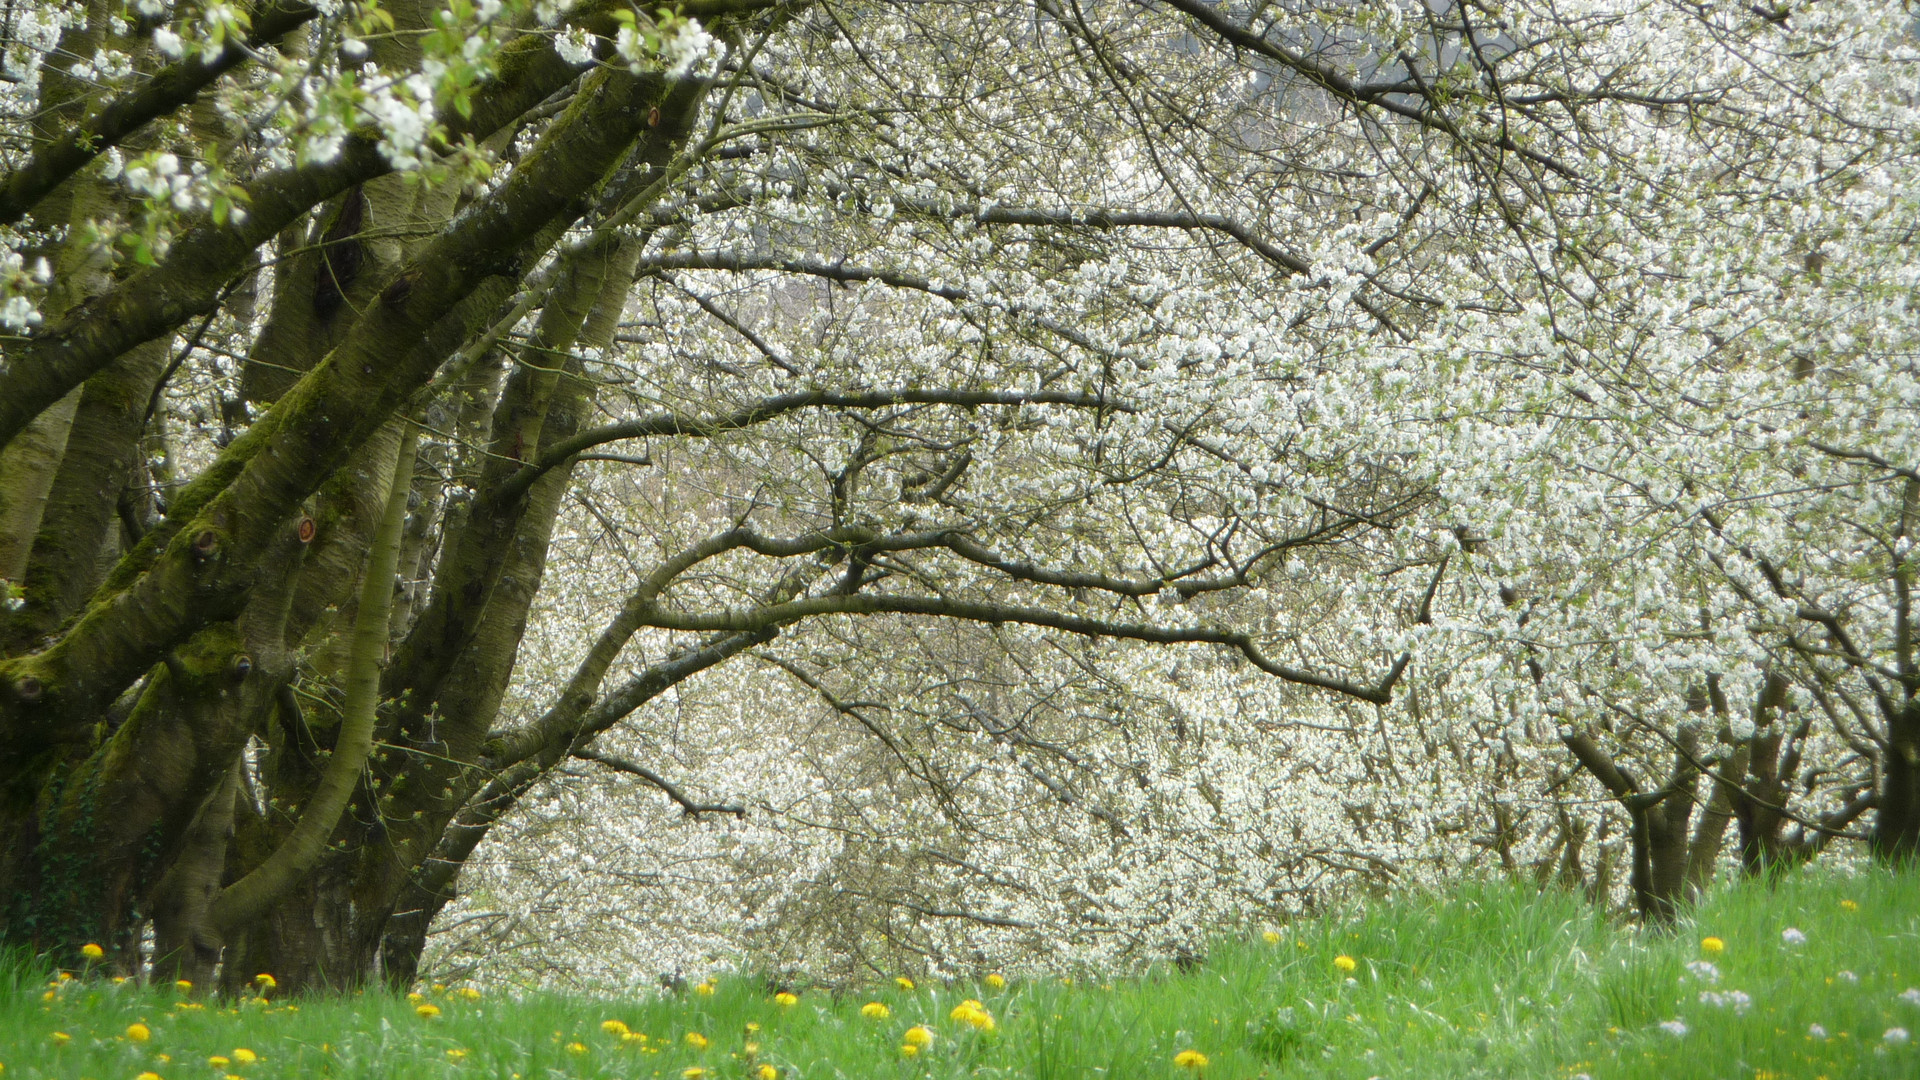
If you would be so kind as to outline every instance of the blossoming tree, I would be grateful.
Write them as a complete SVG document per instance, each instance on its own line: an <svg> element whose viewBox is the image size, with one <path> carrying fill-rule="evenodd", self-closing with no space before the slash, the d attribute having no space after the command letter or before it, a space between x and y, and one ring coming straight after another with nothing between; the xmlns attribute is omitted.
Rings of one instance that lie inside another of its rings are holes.
<svg viewBox="0 0 1920 1080"><path fill-rule="evenodd" d="M1011 657L1069 640L1136 643L1272 679L1296 708L1387 707L1407 680L1475 670L1527 740L1588 702L1670 704L1710 680L1798 679L1866 749L1839 787L1879 799L1883 853L1911 851L1912 630L1877 601L1841 602L1843 507L1752 496L1755 439L1812 448L1843 498L1912 461L1910 429L1873 395L1911 362L1899 259L1913 213L1899 23L1863 4L1785 16L1539 6L925 4L693 0L652 9L617 3L99 3L28 12L9 40L0 406L0 570L12 590L0 634L0 884L7 939L61 952L93 939L195 978L273 971L286 989L408 979L468 857L528 793L577 761L639 779L695 816L741 811L616 746L629 716L708 669L741 665L858 721L841 648L879 672L973 662L974 651L895 649L933 623L1012 629ZM1791 597L1825 633L1719 630L1740 603L1777 616ZM1051 753L978 702L967 750ZM1904 613L1909 527L1877 513L1889 598ZM1833 336L1796 383L1783 326L1800 315ZM1775 301L1785 252L1833 282ZM1852 386L1860 404L1810 410L1793 387ZM1743 813L1799 812L1736 775ZM1717 649L1676 650L1703 604ZM1784 127L1804 139L1771 163L1755 157ZM1683 385L1704 357L1720 357L1708 395ZM1858 686L1880 695L1882 721L1860 719ZM1821 581L1752 568L1821 564ZM1835 312L1855 275L1872 302ZM1844 109L1814 94L1822 84L1855 89ZM1045 789L1046 759L1014 766Z"/></svg>

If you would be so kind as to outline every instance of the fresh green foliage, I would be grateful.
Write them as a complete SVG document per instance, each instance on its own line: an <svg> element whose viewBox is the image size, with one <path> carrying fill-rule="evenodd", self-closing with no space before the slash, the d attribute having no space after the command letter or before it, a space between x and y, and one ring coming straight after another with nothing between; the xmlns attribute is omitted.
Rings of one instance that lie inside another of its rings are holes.
<svg viewBox="0 0 1920 1080"><path fill-rule="evenodd" d="M842 1076L920 1078L964 1077L1366 1077L1825 1078L1911 1077L1920 1071L1920 1046L1901 1036L1920 1027L1920 914L1911 900L1920 877L1882 872L1848 877L1825 871L1715 892L1668 937L1614 926L1575 896L1486 883L1217 941L1203 965L1106 983L1072 979L972 980L907 989L886 979L850 992L803 988L786 1000L764 978L735 976L644 999L522 996L436 986L409 1000L376 994L277 1002L272 991L234 1003L195 1000L187 989L111 983L84 969L65 979L30 964L0 969L0 1059L7 1079L123 1076L358 1077L658 1077L667 1080L804 1080ZM1174 1059L1191 1049L1206 1065L1183 1069Z"/></svg>

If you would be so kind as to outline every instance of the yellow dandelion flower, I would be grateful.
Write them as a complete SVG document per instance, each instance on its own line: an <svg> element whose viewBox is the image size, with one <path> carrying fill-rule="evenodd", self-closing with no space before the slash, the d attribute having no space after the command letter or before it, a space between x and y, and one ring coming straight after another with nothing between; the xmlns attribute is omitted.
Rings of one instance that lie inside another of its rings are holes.
<svg viewBox="0 0 1920 1080"><path fill-rule="evenodd" d="M627 1032L620 1035L620 1040L623 1047L636 1047L642 1044L647 1040L643 1034Z"/></svg>
<svg viewBox="0 0 1920 1080"><path fill-rule="evenodd" d="M213 1055L208 1058L208 1064L213 1067L218 1068L223 1068L231 1063L229 1058L221 1055Z"/></svg>
<svg viewBox="0 0 1920 1080"><path fill-rule="evenodd" d="M264 990L271 990L277 988L277 981L273 975L264 972L256 975L254 981Z"/></svg>
<svg viewBox="0 0 1920 1080"><path fill-rule="evenodd" d="M470 987L462 987L454 992L456 996L468 1001L478 1001L482 996L482 992L476 988Z"/></svg>
<svg viewBox="0 0 1920 1080"><path fill-rule="evenodd" d="M463 1060L468 1054L467 1050L463 1048L454 1048L446 1050L446 1053L449 1058L455 1061Z"/></svg>
<svg viewBox="0 0 1920 1080"><path fill-rule="evenodd" d="M1262 936L1267 945L1276 945L1281 941L1281 936L1277 931L1269 929L1265 931Z"/></svg>
<svg viewBox="0 0 1920 1080"><path fill-rule="evenodd" d="M885 1004L878 1002L869 1002L861 1007L861 1014L870 1019L887 1019L891 1014L890 1009Z"/></svg>
<svg viewBox="0 0 1920 1080"><path fill-rule="evenodd" d="M193 986L191 980L180 979L175 981L174 985L178 990L185 991L190 991Z"/></svg>
<svg viewBox="0 0 1920 1080"><path fill-rule="evenodd" d="M990 973L983 980L986 986L996 990L1004 988L1006 984L1005 978L1000 973Z"/></svg>
<svg viewBox="0 0 1920 1080"><path fill-rule="evenodd" d="M713 996L715 992L715 985L710 981L704 981L696 985L695 990L696 994L700 996Z"/></svg>
<svg viewBox="0 0 1920 1080"><path fill-rule="evenodd" d="M431 991L437 994L445 992L447 988L445 984L436 982L436 983L431 984Z"/></svg>
<svg viewBox="0 0 1920 1080"><path fill-rule="evenodd" d="M898 987L903 990L914 990L915 984L911 978L902 976L896 977L895 982Z"/></svg>
<svg viewBox="0 0 1920 1080"><path fill-rule="evenodd" d="M243 1065L257 1062L260 1058L254 1052L247 1048L242 1047L233 1049L231 1056L234 1062Z"/></svg>
<svg viewBox="0 0 1920 1080"><path fill-rule="evenodd" d="M744 1026L745 1031L750 1034L761 1030L761 1026L758 1022L752 1021L748 1021Z"/></svg>
<svg viewBox="0 0 1920 1080"><path fill-rule="evenodd" d="M616 1036L624 1036L629 1034L630 1028L618 1019L609 1019L601 1022L600 1027L603 1032Z"/></svg>
<svg viewBox="0 0 1920 1080"><path fill-rule="evenodd" d="M582 1043L575 1041L567 1044L565 1048L571 1054L578 1056L584 1055L588 1052L588 1048Z"/></svg>
<svg viewBox="0 0 1920 1080"><path fill-rule="evenodd" d="M682 1071L681 1076L686 1080L702 1080L710 1074L707 1068L699 1066L693 1066Z"/></svg>
<svg viewBox="0 0 1920 1080"><path fill-rule="evenodd" d="M798 999L795 994L783 991L774 995L773 1000L775 1004L783 1008L789 1008L796 1004Z"/></svg>
<svg viewBox="0 0 1920 1080"><path fill-rule="evenodd" d="M900 1047L900 1052L903 1057L914 1057L919 1053L920 1047L912 1044L902 1044Z"/></svg>
<svg viewBox="0 0 1920 1080"><path fill-rule="evenodd" d="M428 1003L421 1003L415 1006L415 1011L417 1015L424 1019L432 1019L440 1015L441 1011L438 1006Z"/></svg>
<svg viewBox="0 0 1920 1080"><path fill-rule="evenodd" d="M769 1064L763 1064L755 1071L756 1080L777 1080L779 1073L777 1068Z"/></svg>
<svg viewBox="0 0 1920 1080"><path fill-rule="evenodd" d="M993 1031L996 1026L995 1020L987 1010L977 1001L969 999L953 1009L950 1013L950 1019L962 1022L982 1031Z"/></svg>
<svg viewBox="0 0 1920 1080"><path fill-rule="evenodd" d="M60 971L56 978L56 984L62 984L73 980L75 978L70 972Z"/></svg>
<svg viewBox="0 0 1920 1080"><path fill-rule="evenodd" d="M125 1031L126 1037L131 1041L145 1043L151 1038L151 1029L143 1023L136 1022L128 1026Z"/></svg>
<svg viewBox="0 0 1920 1080"><path fill-rule="evenodd" d="M425 995L417 991L407 993L406 997L409 1002L418 1003L424 1000Z"/></svg>
<svg viewBox="0 0 1920 1080"><path fill-rule="evenodd" d="M56 1031L51 1033L50 1040L57 1046L64 1046L71 1042L71 1036L64 1032Z"/></svg>
<svg viewBox="0 0 1920 1080"><path fill-rule="evenodd" d="M1333 962L1336 967L1343 972L1351 973L1357 969L1357 962L1350 956L1343 954L1336 957Z"/></svg>
<svg viewBox="0 0 1920 1080"><path fill-rule="evenodd" d="M136 1080L162 1080L158 1073L147 1071L137 1075Z"/></svg>
<svg viewBox="0 0 1920 1080"><path fill-rule="evenodd" d="M1857 912L1860 908L1856 901L1849 899L1841 899L1840 906L1843 911L1852 912Z"/></svg>
<svg viewBox="0 0 1920 1080"><path fill-rule="evenodd" d="M87 943L82 946L80 951L85 958L92 960L96 960L104 957L104 951L100 945L93 943Z"/></svg>
<svg viewBox="0 0 1920 1080"><path fill-rule="evenodd" d="M761 1048L758 1042L749 1041L744 1044L742 1048L742 1056L750 1060L758 1055Z"/></svg>
<svg viewBox="0 0 1920 1080"><path fill-rule="evenodd" d="M699 1032L688 1032L684 1038L685 1043L697 1050L706 1050L710 1044L708 1038Z"/></svg>
<svg viewBox="0 0 1920 1080"><path fill-rule="evenodd" d="M925 1046L933 1042L933 1032L925 1026L917 1025L908 1029L903 1036L903 1041L908 1044L916 1046Z"/></svg>
<svg viewBox="0 0 1920 1080"><path fill-rule="evenodd" d="M1702 939L1700 945L1702 952L1711 955L1716 955L1724 951L1725 945L1723 940L1713 935Z"/></svg>
<svg viewBox="0 0 1920 1080"><path fill-rule="evenodd" d="M1208 1065L1209 1061L1206 1055L1196 1050L1188 1049L1175 1055L1173 1062L1178 1067L1194 1071L1203 1070Z"/></svg>

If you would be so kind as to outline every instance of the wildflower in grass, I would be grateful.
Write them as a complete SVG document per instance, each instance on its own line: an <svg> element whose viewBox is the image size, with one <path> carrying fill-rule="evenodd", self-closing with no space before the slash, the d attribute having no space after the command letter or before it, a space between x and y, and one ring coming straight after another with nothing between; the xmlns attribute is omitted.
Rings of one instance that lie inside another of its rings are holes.
<svg viewBox="0 0 1920 1080"><path fill-rule="evenodd" d="M755 1072L756 1080L777 1080L779 1074L778 1070L775 1066L768 1064L762 1064Z"/></svg>
<svg viewBox="0 0 1920 1080"><path fill-rule="evenodd" d="M908 1029L903 1035L903 1042L910 1045L919 1046L925 1046L933 1042L933 1032L928 1028L922 1025L917 1025Z"/></svg>
<svg viewBox="0 0 1920 1080"><path fill-rule="evenodd" d="M775 994L773 999L774 1003L782 1008L789 1008L797 1003L797 996L789 992L783 991Z"/></svg>
<svg viewBox="0 0 1920 1080"><path fill-rule="evenodd" d="M1723 940L1715 936L1710 936L1702 939L1700 947L1703 952L1709 955L1717 955L1724 951L1725 945Z"/></svg>
<svg viewBox="0 0 1920 1080"><path fill-rule="evenodd" d="M1708 961L1702 960L1689 961L1685 966L1686 970L1699 980L1710 984L1717 983L1719 977L1719 973L1715 965Z"/></svg>
<svg viewBox="0 0 1920 1080"><path fill-rule="evenodd" d="M162 1080L158 1073L147 1071L137 1075L136 1080Z"/></svg>
<svg viewBox="0 0 1920 1080"><path fill-rule="evenodd" d="M993 1031L997 1027L995 1020L978 1000L968 999L950 1012L950 1018L967 1024L979 1031Z"/></svg>
<svg viewBox="0 0 1920 1080"><path fill-rule="evenodd" d="M710 981L703 981L694 988L697 995L705 997L713 996L715 992L715 985Z"/></svg>
<svg viewBox="0 0 1920 1080"><path fill-rule="evenodd" d="M645 1035L640 1033L627 1032L620 1035L620 1040L623 1047L638 1047L644 1044L647 1040Z"/></svg>
<svg viewBox="0 0 1920 1080"><path fill-rule="evenodd" d="M1658 1025L1660 1029L1677 1038L1686 1036L1689 1029L1684 1022L1677 1019L1663 1022Z"/></svg>
<svg viewBox="0 0 1920 1080"><path fill-rule="evenodd" d="M243 1065L254 1063L261 1059L249 1048L241 1047L233 1049L231 1056L234 1062Z"/></svg>
<svg viewBox="0 0 1920 1080"><path fill-rule="evenodd" d="M482 993L478 989L471 987L462 987L454 992L456 996L468 1001L477 1001L482 997Z"/></svg>
<svg viewBox="0 0 1920 1080"><path fill-rule="evenodd" d="M684 1038L685 1043L696 1050L703 1051L709 1047L709 1040L703 1034L696 1032L688 1032Z"/></svg>
<svg viewBox="0 0 1920 1080"><path fill-rule="evenodd" d="M1193 1071L1203 1070L1210 1063L1206 1055L1196 1050L1189 1049L1182 1051L1175 1055L1173 1062L1176 1066Z"/></svg>
<svg viewBox="0 0 1920 1080"><path fill-rule="evenodd" d="M1843 911L1852 912L1857 912L1860 906L1854 901L1850 899L1841 899L1840 906Z"/></svg>
<svg viewBox="0 0 1920 1080"><path fill-rule="evenodd" d="M435 983L431 985L431 991L437 994L444 993L447 988L445 984L441 983Z"/></svg>
<svg viewBox="0 0 1920 1080"><path fill-rule="evenodd" d="M1277 931L1269 929L1263 933L1263 940L1269 945L1276 945L1281 941L1281 936Z"/></svg>
<svg viewBox="0 0 1920 1080"><path fill-rule="evenodd" d="M1902 1027L1893 1027L1886 1030L1883 1036L1883 1040L1890 1045L1901 1045L1907 1043L1911 1037L1909 1031Z"/></svg>
<svg viewBox="0 0 1920 1080"><path fill-rule="evenodd" d="M71 1042L71 1036L64 1032L56 1031L51 1033L50 1040L57 1046L64 1046Z"/></svg>
<svg viewBox="0 0 1920 1080"><path fill-rule="evenodd" d="M903 1057L911 1058L917 1056L921 1047L911 1044L903 1043L900 1048L900 1052Z"/></svg>
<svg viewBox="0 0 1920 1080"><path fill-rule="evenodd" d="M1351 973L1357 969L1357 962L1350 956L1343 954L1336 957L1333 962L1336 967L1343 972Z"/></svg>
<svg viewBox="0 0 1920 1080"><path fill-rule="evenodd" d="M182 979L175 981L174 986L181 991L190 991L193 985L190 980Z"/></svg>
<svg viewBox="0 0 1920 1080"><path fill-rule="evenodd" d="M1722 1008L1732 1008L1736 1014L1744 1014L1751 1006L1751 997L1740 990L1731 990L1724 993L1704 990L1699 996L1700 1003Z"/></svg>
<svg viewBox="0 0 1920 1080"><path fill-rule="evenodd" d="M81 952L84 957L90 960L97 960L104 957L104 950L98 944L92 943L82 945Z"/></svg>
<svg viewBox="0 0 1920 1080"><path fill-rule="evenodd" d="M1005 978L1000 973L990 973L983 980L986 986L996 990L1004 988L1006 984Z"/></svg>
<svg viewBox="0 0 1920 1080"><path fill-rule="evenodd" d="M584 1055L588 1052L588 1048L582 1043L575 1041L567 1044L565 1048L569 1053L575 1056L580 1056Z"/></svg>
<svg viewBox="0 0 1920 1080"><path fill-rule="evenodd" d="M406 995L408 1002L418 1003L425 1000L425 995L417 991L412 991Z"/></svg>
<svg viewBox="0 0 1920 1080"><path fill-rule="evenodd" d="M447 1056L452 1060L457 1062L462 1060L468 1055L468 1051L463 1048L451 1048L446 1051Z"/></svg>
<svg viewBox="0 0 1920 1080"><path fill-rule="evenodd" d="M694 1066L686 1069L681 1074L684 1080L702 1080L710 1074L707 1068L699 1066Z"/></svg>
<svg viewBox="0 0 1920 1080"><path fill-rule="evenodd" d="M416 1014L425 1019L432 1019L440 1015L441 1010L435 1005L423 1002L415 1006Z"/></svg>
<svg viewBox="0 0 1920 1080"><path fill-rule="evenodd" d="M151 1037L151 1029L143 1023L137 1022L128 1026L125 1031L126 1037L131 1041L143 1043L149 1041Z"/></svg>
<svg viewBox="0 0 1920 1080"><path fill-rule="evenodd" d="M208 1058L208 1064L215 1068L224 1068L231 1063L230 1059L222 1055L213 1055Z"/></svg>
<svg viewBox="0 0 1920 1080"><path fill-rule="evenodd" d="M761 1030L761 1025L757 1022L749 1021L744 1024L744 1030L750 1035Z"/></svg>
<svg viewBox="0 0 1920 1080"><path fill-rule="evenodd" d="M1786 945L1795 946L1804 944L1807 939L1805 933L1795 928L1789 927L1782 931L1782 940Z"/></svg>
<svg viewBox="0 0 1920 1080"><path fill-rule="evenodd" d="M277 988L277 981L273 975L264 972L256 975L254 978L255 983L259 985L262 990L271 990Z"/></svg>
<svg viewBox="0 0 1920 1080"><path fill-rule="evenodd" d="M623 1036L629 1033L629 1027L617 1019L609 1019L601 1022L600 1027L603 1032L616 1036Z"/></svg>
<svg viewBox="0 0 1920 1080"><path fill-rule="evenodd" d="M862 1006L861 1013L864 1017L877 1020L887 1018L891 1015L890 1010L885 1004L877 1002L870 1002Z"/></svg>
<svg viewBox="0 0 1920 1080"><path fill-rule="evenodd" d="M915 985L912 979L904 976L894 978L895 983L900 989L910 991L914 989Z"/></svg>
<svg viewBox="0 0 1920 1080"><path fill-rule="evenodd" d="M57 975L55 985L63 984L71 981L75 978L70 972L60 971Z"/></svg>
<svg viewBox="0 0 1920 1080"><path fill-rule="evenodd" d="M1828 1037L1828 1032L1823 1026L1817 1023L1809 1024L1808 1034L1808 1038L1825 1041Z"/></svg>

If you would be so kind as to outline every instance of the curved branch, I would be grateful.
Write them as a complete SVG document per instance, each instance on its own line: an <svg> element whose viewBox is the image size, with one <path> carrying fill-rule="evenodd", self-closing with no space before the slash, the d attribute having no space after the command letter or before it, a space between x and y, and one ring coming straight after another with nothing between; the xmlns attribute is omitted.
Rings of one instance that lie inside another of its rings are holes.
<svg viewBox="0 0 1920 1080"><path fill-rule="evenodd" d="M620 772L636 776L659 789L682 808L684 815L697 818L704 813L721 813L743 818L747 816L746 807L736 804L695 802L672 783L653 771L631 760L583 748L574 748L569 753L574 758L596 762Z"/></svg>
<svg viewBox="0 0 1920 1080"><path fill-rule="evenodd" d="M1411 653L1401 653L1381 679L1370 686L1285 665L1267 657L1254 639L1243 632L1207 627L1162 627L1149 624L1116 622L1026 606L934 597L893 596L862 593L813 596L760 608L701 615L671 612L650 604L642 614L642 624L670 630L745 633L775 628L816 616L894 614L952 618L992 625L1014 623L1052 629L1087 637L1132 640L1160 644L1215 644L1234 648L1262 671L1288 682L1322 689L1376 704L1389 704L1393 689L1411 661Z"/></svg>
<svg viewBox="0 0 1920 1080"><path fill-rule="evenodd" d="M24 164L0 177L0 224L16 223L59 184L148 123L194 101L207 86L263 48L320 15L314 7L296 0L266 0L251 12L251 29L244 41L233 40L210 59L196 53L157 72L140 87L105 103L69 130L48 141Z"/></svg>
<svg viewBox="0 0 1920 1080"><path fill-rule="evenodd" d="M540 476L590 448L610 442L653 436L708 437L753 426L805 408L877 409L914 404L948 405L966 408L1029 405L1060 405L1132 413L1132 408L1092 393L1052 392L937 390L882 390L858 392L805 391L773 396L724 414L697 417L669 411L590 429L555 445L503 483L490 496L495 503L509 502L525 492Z"/></svg>
<svg viewBox="0 0 1920 1080"><path fill-rule="evenodd" d="M368 556L353 629L338 739L324 770L294 829L266 860L221 892L208 909L207 920L223 934L259 916L318 862L357 784L372 748L381 673L387 644L394 586L413 475L418 431L407 423L392 476L386 505Z"/></svg>

